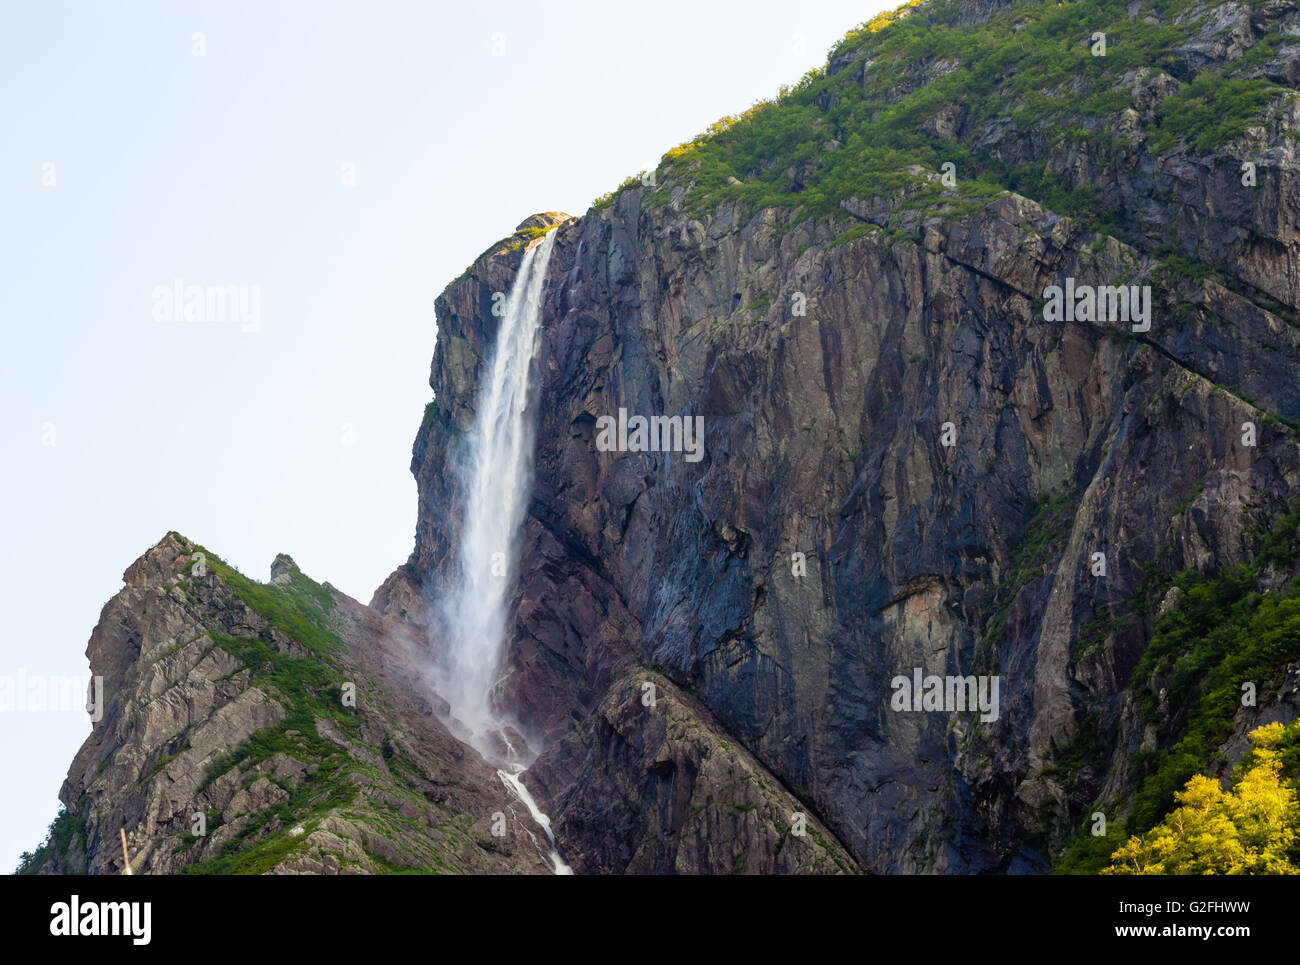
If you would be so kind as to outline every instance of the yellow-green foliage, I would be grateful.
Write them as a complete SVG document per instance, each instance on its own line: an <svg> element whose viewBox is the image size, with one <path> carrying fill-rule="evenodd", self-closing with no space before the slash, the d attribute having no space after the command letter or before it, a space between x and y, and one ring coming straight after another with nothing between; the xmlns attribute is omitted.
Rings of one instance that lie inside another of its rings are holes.
<svg viewBox="0 0 1300 965"><path fill-rule="evenodd" d="M1274 102L1293 95L1259 71L1288 41L1279 30L1260 37L1245 56L1192 73L1181 49L1212 18L1212 5L1179 0L1093 0L1046 2L1018 0L972 23L961 0L911 0L852 31L831 50L828 64L741 113L721 118L699 136L667 152L660 161L646 203L665 204L672 187L686 187L685 205L700 211L726 200L752 207L797 207L812 215L837 214L844 199L887 198L920 184L914 166L932 175L947 161L956 165L960 187L983 178L987 189L1013 190L1104 227L1116 216L1084 183L1048 166L1042 157L1013 166L979 146L979 132L1010 121L1023 137L1030 132L1057 153L1066 145L1088 142L1099 156L1132 150L1115 121L1120 112L1136 105L1133 76L1163 76L1174 89L1142 123L1147 153L1209 152L1244 136ZM947 134L942 120L959 107L967 132L961 139ZM1106 34L1106 56L1094 56L1094 34ZM610 204L617 191L596 200L596 209ZM921 208L935 197L912 199ZM630 178L619 190L638 184Z"/></svg>
<svg viewBox="0 0 1300 965"><path fill-rule="evenodd" d="M1284 777L1284 747L1300 738L1300 721L1286 728L1278 722L1257 729L1249 735L1254 748L1238 768L1238 781L1226 792L1217 779L1197 774L1176 797L1179 805L1148 833L1133 837L1113 854L1111 865L1101 873L1117 875L1206 874L1299 874L1297 843L1300 839L1300 811L1294 779Z"/></svg>

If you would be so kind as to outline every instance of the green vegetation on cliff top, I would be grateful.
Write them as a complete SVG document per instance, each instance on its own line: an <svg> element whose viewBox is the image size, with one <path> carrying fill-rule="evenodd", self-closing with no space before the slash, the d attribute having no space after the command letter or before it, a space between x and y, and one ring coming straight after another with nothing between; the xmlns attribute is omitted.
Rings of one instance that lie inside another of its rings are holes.
<svg viewBox="0 0 1300 965"><path fill-rule="evenodd" d="M1137 87L1164 73L1177 88L1162 99L1145 131L1147 151L1158 154L1180 147L1204 153L1241 136L1269 102L1289 92L1255 73L1282 41L1281 35L1264 36L1248 54L1215 71L1192 75L1192 66L1173 51L1201 28L1216 5L1177 0L1145 0L1133 17L1125 0L1074 0L1068 3L1019 2L975 23L963 21L960 0L914 0L853 30L830 51L829 68L813 70L773 99L717 121L698 137L666 153L655 173L651 202L665 203L671 185L688 185L687 205L697 211L731 199L753 209L770 206L798 207L811 216L835 212L844 199L889 196L919 180L905 169L916 164L937 174L945 162L955 163L960 192L978 198L1005 188L1021 192L1065 214L1086 214L1093 222L1107 218L1086 184L1069 186L1041 160L1008 167L966 138L951 137L951 120L962 116L967 132L990 122L1034 133L1037 156L1048 146L1081 139L1120 148L1123 135L1115 116L1132 105L1135 72L1147 71ZM911 205L938 199L939 187L931 183ZM1094 33L1106 33L1105 56L1094 56ZM633 176L618 191L643 183Z"/></svg>
<svg viewBox="0 0 1300 965"><path fill-rule="evenodd" d="M195 551L204 553L206 566L226 584L246 606L258 613L287 635L323 657L338 652L343 645L333 627L332 614L334 606L333 595L329 588L312 580L294 566L290 568L288 582L262 584L246 577L206 548L196 545Z"/></svg>

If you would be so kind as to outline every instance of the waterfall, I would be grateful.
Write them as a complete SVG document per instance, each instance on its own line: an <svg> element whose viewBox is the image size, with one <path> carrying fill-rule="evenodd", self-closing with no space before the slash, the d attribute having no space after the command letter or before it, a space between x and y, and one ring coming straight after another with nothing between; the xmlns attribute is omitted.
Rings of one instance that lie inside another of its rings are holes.
<svg viewBox="0 0 1300 965"><path fill-rule="evenodd" d="M548 841L550 856L556 875L573 875L572 869L559 854L548 816L540 811L531 794L523 783L519 776L523 768L513 767L509 769L498 770L497 773L512 796L521 801L538 825L542 827ZM540 844L534 839L534 844L540 848Z"/></svg>
<svg viewBox="0 0 1300 965"><path fill-rule="evenodd" d="M494 706L493 693L499 685L510 617L509 605L516 574L519 536L531 490L536 418L529 405L529 374L537 344L546 270L555 238L553 230L525 251L515 280L505 300L493 356L481 378L475 420L460 468L464 513L454 580L440 602L440 617L447 644L439 688L471 745L505 768L497 772L513 797L522 802L546 833L556 874L572 873L557 852L547 816L542 814L518 776L529 761L518 760L509 723Z"/></svg>

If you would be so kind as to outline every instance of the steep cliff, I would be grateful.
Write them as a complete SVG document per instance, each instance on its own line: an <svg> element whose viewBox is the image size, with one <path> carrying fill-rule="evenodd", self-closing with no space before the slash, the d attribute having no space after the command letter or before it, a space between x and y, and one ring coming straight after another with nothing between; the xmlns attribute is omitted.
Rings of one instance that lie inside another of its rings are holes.
<svg viewBox="0 0 1300 965"><path fill-rule="evenodd" d="M1159 618L1178 619L1177 573L1217 575L1258 560L1272 527L1290 540L1249 588L1289 596L1295 517L1276 522L1297 494L1296 137L1295 68L1300 12L1294 4L930 3L866 26L833 50L827 71L679 149L579 219L558 219L537 364L540 426L507 689L502 699L545 737L546 752L529 772L580 871L642 868L644 821L619 833L592 821L616 784L630 801L644 782L655 717L608 703L632 700L651 669L690 690L712 719L830 830L866 871L1044 871L1094 808L1136 831L1135 795L1170 801L1162 755L1196 729L1205 740L1179 766L1225 768L1252 723L1295 717L1295 632L1235 676L1229 695L1203 707L1219 659L1183 670L1177 706L1167 699L1177 653L1143 664ZM492 293L508 289L518 258L519 235L481 258L438 299L439 342L430 382L436 395L413 451L421 504L415 553L375 601L419 618L418 586L436 595L461 512L448 458L469 424L475 387L493 339ZM1000 716L892 711L891 680L913 673L1001 675ZM705 454L600 451L597 419L628 415L703 417ZM1150 321L1049 319L1044 293L1070 286L1151 286ZM1244 680L1259 686L1260 706L1235 712Z"/></svg>

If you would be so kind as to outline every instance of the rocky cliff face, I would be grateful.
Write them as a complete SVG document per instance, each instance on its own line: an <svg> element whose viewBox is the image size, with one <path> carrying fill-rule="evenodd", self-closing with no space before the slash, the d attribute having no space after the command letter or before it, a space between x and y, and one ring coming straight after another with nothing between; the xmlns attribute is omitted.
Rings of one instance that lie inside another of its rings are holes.
<svg viewBox="0 0 1300 965"><path fill-rule="evenodd" d="M1022 118L1014 95L994 114L961 101L929 104L916 124L988 178L946 184L938 166L910 165L895 179L849 186L825 214L811 197L839 172L818 169L870 114L876 122L958 69L966 55L888 58L890 27L840 50L803 95L811 117L835 138L804 169L761 153L763 113L664 161L653 187L634 183L582 218L558 221L539 354L537 477L527 525L507 702L547 737L544 756L530 771L579 870L718 867L681 848L688 821L593 820L617 799L650 813L663 721L632 706L651 670L690 690L716 726L823 823L862 869L880 872L1043 871L1092 806L1121 815L1150 770L1139 758L1177 742L1188 709L1166 706L1153 718L1137 706L1168 681L1134 676L1179 571L1213 574L1255 558L1275 513L1297 494L1296 244L1295 99L1282 90L1260 100L1239 135L1203 148L1204 131L1172 132L1178 97L1231 76L1290 86L1300 17L1294 4L1195 6L1164 12L1140 4L1091 6L1114 37L1164 35L1163 59L1101 75L1108 111L1084 110L1084 85L1052 91L1059 109L1048 121ZM415 585L436 589L457 532L458 501L446 458L470 423L475 387L493 340L492 292L507 290L517 264L519 236L482 258L438 300L439 342L431 382L438 400L414 446L421 507L415 555L387 584L417 611ZM891 679L920 667L927 674L1000 674L1000 717L891 711ZM1068 278L1076 285L1150 285L1153 305L1149 331L1116 320L1046 320L1044 291ZM703 416L706 454L599 451L597 420L623 409L631 416ZM911 15L958 32L1013 35L1040 5L927 4ZM1263 708L1242 713L1231 741L1254 721L1295 716L1295 689L1281 684ZM864 106L850 100L875 84L883 60L896 83ZM802 205L753 203L774 177ZM717 150L734 141L722 188ZM1009 189L1037 170L1036 192Z"/></svg>
<svg viewBox="0 0 1300 965"><path fill-rule="evenodd" d="M1099 810L1122 832L1149 828L1194 770L1228 775L1253 725L1297 716L1300 658L1296 627L1268 622L1296 602L1300 556L1300 270L1297 164L1300 8L1289 2L931 2L852 32L828 62L775 103L728 120L578 217L539 213L479 259L438 298L433 393L412 453L419 494L416 550L364 606L310 583L285 561L267 588L219 566L204 580L186 574L191 545L171 536L135 565L90 642L91 666L108 681L110 713L78 756L62 796L85 830L52 850L49 868L114 869L113 829L126 825L146 869L548 871L526 815L514 813L492 769L436 721L443 708L418 671L426 647L442 646L426 617L452 566L464 506L454 471L497 329L493 295L509 290L526 244L555 229L536 365L537 448L504 683L498 696L543 751L524 778L551 817L561 851L579 872L1040 872L1087 854L1084 820ZM998 712L899 710L895 680L912 674L997 678ZM626 416L701 418L704 451L610 451L598 442L604 418ZM1149 321L1048 308L1051 288L1149 287ZM205 840L185 836L193 810L215 816ZM340 709L332 688L359 679L357 707ZM515 822L504 840L482 830L498 810Z"/></svg>
<svg viewBox="0 0 1300 965"><path fill-rule="evenodd" d="M70 819L31 869L48 873L121 873L124 865L119 833L125 829L133 873L371 873L416 869L440 872L551 872L543 834L486 763L445 731L412 657L424 645L397 622L305 577L287 556L277 558L270 584L254 584L190 541L171 533L125 571L125 588L106 605L87 649L93 674L103 676L105 714L80 750L60 794Z"/></svg>

